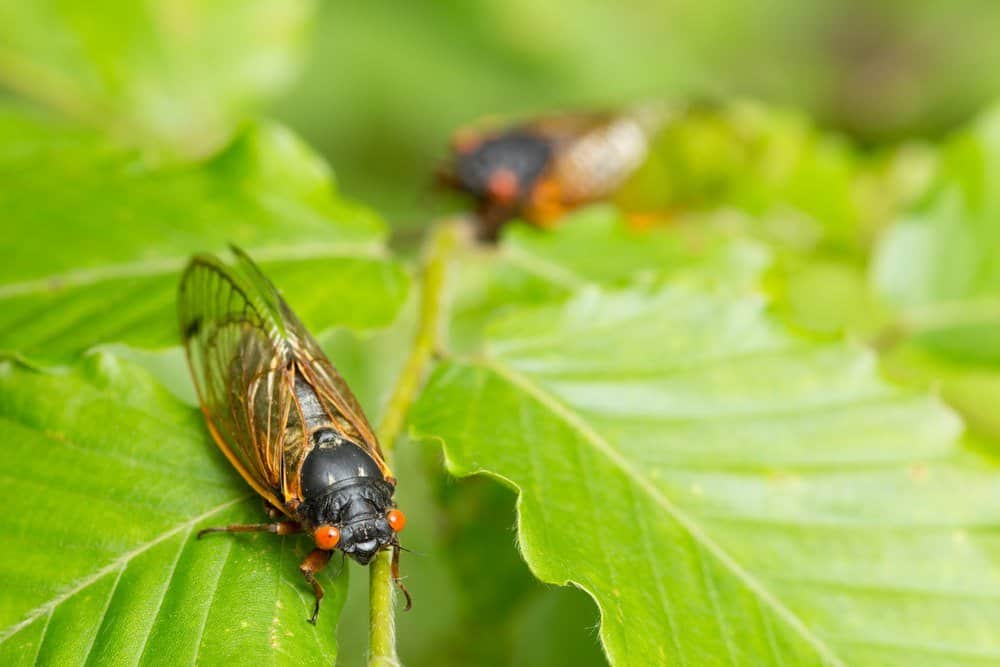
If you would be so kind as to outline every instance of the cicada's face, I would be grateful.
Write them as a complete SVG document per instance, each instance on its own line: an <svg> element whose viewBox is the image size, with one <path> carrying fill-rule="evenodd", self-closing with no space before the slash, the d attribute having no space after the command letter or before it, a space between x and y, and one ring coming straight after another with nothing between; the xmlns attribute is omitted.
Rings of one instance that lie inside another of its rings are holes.
<svg viewBox="0 0 1000 667"><path fill-rule="evenodd" d="M482 200L507 205L515 205L524 201L549 164L552 157L552 148L549 141L538 135L521 130L513 130L499 135L481 140L471 138L457 144L454 165L454 181L456 186Z"/></svg>
<svg viewBox="0 0 1000 667"><path fill-rule="evenodd" d="M341 528L341 543L339 548L361 565L367 565L381 549L396 543L395 533L384 516L356 522L352 524L346 525Z"/></svg>
<svg viewBox="0 0 1000 667"><path fill-rule="evenodd" d="M352 498L347 500L347 505L332 518L315 529L314 538L318 547L327 550L339 549L362 565L367 565L382 548L399 545L397 534L405 525L405 517L402 512L394 508L383 513L364 499Z"/></svg>

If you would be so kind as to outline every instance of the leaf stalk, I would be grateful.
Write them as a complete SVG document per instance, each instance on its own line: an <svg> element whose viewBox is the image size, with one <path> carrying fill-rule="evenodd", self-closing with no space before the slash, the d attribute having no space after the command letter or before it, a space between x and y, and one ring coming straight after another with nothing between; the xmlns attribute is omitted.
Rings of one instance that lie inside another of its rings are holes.
<svg viewBox="0 0 1000 667"><path fill-rule="evenodd" d="M441 345L447 306L448 272L455 250L463 233L462 224L454 220L445 220L434 228L427 242L420 285L420 312L413 346L396 382L378 431L381 447L387 461L391 466L396 442L405 424L409 410L416 398L437 350ZM391 551L382 551L370 565L370 606L369 667L385 667L400 665L395 646L395 631L393 605L393 584L391 570Z"/></svg>

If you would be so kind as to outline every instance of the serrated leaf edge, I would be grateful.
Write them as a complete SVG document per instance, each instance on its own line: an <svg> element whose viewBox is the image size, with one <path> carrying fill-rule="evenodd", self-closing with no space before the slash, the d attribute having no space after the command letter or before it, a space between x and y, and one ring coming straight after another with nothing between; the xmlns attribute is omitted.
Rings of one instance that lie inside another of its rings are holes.
<svg viewBox="0 0 1000 667"><path fill-rule="evenodd" d="M825 641L814 633L797 615L770 592L759 580L746 570L716 542L699 527L697 523L659 491L651 482L640 474L605 438L595 431L576 413L529 378L492 360L481 358L455 358L456 362L488 371L535 399L578 433L599 452L631 479L660 507L666 512L702 547L737 578L741 583L800 635L828 665L835 667L847 667L843 661ZM485 469L471 470L465 468L450 458L443 438L417 432L417 437L438 440L443 446L446 468L457 476L484 474L501 480L517 492L518 528L518 539L521 551L532 570L537 571L530 553L523 542L520 506L522 490L516 483L500 474ZM598 602L603 627L604 611L594 594L578 582L569 581Z"/></svg>

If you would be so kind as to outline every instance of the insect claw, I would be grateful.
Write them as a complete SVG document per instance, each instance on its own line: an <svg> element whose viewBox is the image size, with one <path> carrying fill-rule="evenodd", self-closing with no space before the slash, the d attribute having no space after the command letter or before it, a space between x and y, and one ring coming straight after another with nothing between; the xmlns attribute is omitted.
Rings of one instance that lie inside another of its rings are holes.
<svg viewBox="0 0 1000 667"><path fill-rule="evenodd" d="M412 608L412 599L410 594L407 588L403 584L400 579L395 580L395 584L400 591L404 596L406 602L403 611L410 611Z"/></svg>

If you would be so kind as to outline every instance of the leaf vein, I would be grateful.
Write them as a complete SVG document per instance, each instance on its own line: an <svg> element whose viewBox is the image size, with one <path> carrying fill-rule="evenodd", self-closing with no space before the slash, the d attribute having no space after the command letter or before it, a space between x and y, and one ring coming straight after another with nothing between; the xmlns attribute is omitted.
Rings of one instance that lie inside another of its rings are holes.
<svg viewBox="0 0 1000 667"><path fill-rule="evenodd" d="M141 663L147 649L149 640L151 636L162 609L163 603L168 593L175 574L177 566L184 551L187 541L190 536L193 526L189 526L179 543L178 548L165 581L165 585L157 603L156 609L152 615L152 621L147 629L139 654Z"/></svg>
<svg viewBox="0 0 1000 667"><path fill-rule="evenodd" d="M82 654L86 657L81 662L88 665L93 657L94 647L99 636L107 621L107 615L121 579L127 567L127 562L120 565L114 582L107 596L107 600L101 613L100 618L95 624L96 627L93 635L86 649Z"/></svg>
<svg viewBox="0 0 1000 667"><path fill-rule="evenodd" d="M513 370L487 359L468 363L483 366L534 398L580 434L584 440L618 467L647 493L651 499L676 521L717 560L750 590L759 597L810 644L824 660L833 665L844 667L844 663L827 643L812 631L795 613L778 599L751 573L745 569L704 531L697 523L665 496L651 481L641 474L607 441L598 433L579 415L528 378Z"/></svg>
<svg viewBox="0 0 1000 667"><path fill-rule="evenodd" d="M779 667L783 667L785 663L777 644L772 621L769 614L761 605L760 599L756 597L756 607L762 621L764 627L768 645L775 660L775 664L779 665Z"/></svg>
<svg viewBox="0 0 1000 667"><path fill-rule="evenodd" d="M683 666L687 664L681 647L679 631L673 612L673 603L663 585L664 578L659 559L655 556L656 552L650 537L650 529L646 515L639 509L634 487L629 486L629 493L632 506L635 510L634 515L638 524L640 533L646 550L650 555L649 561L653 572L657 592L666 615L671 635L671 639L679 662Z"/></svg>
<svg viewBox="0 0 1000 667"><path fill-rule="evenodd" d="M54 610L49 610L46 616L46 620L41 633L38 639L35 656L31 663L37 665L39 656L41 655L41 651L46 637L49 625L54 614Z"/></svg>
<svg viewBox="0 0 1000 667"><path fill-rule="evenodd" d="M198 664L201 650L205 636L205 631L216 597L222 578L224 572L232 555L233 547L235 540L225 540L226 551L225 556L216 574L216 578L211 590L210 602L202 620L197 639L195 655L192 664Z"/></svg>
<svg viewBox="0 0 1000 667"><path fill-rule="evenodd" d="M16 283L0 285L0 300L28 294L51 292L69 287L78 287L103 282L109 280L173 274L181 270L190 257L186 255L181 257L174 257L109 264L96 268L77 269ZM342 241L322 244L311 243L267 248L251 249L251 254L260 262L315 259L329 257L339 257L381 259L387 256L381 241L361 242Z"/></svg>
<svg viewBox="0 0 1000 667"><path fill-rule="evenodd" d="M0 643L2 643L44 614L48 613L70 598L101 579L108 574L127 565L132 559L145 552L180 532L193 526L204 519L250 497L252 494L248 493L216 506L193 518L132 549L92 574L78 581L76 585L45 603L28 612L23 620L5 629L0 636Z"/></svg>
<svg viewBox="0 0 1000 667"><path fill-rule="evenodd" d="M600 496L593 488L592 477L586 469L584 457L579 447L572 448L575 461L580 470L579 478L583 481L583 487L589 499L589 506L593 508L595 514L592 525L608 525L596 514L603 505L599 500ZM606 566L609 578L609 582L613 591L619 590L616 575L616 570L604 540L599 539L595 541L599 552ZM623 646L626 654L628 655L629 633L625 632L621 636ZM621 601L616 602L617 612L621 612ZM606 646L610 656L610 647Z"/></svg>
<svg viewBox="0 0 1000 667"><path fill-rule="evenodd" d="M536 254L526 251L523 247L505 244L501 251L503 256L512 264L534 276L559 287L573 291L588 287L596 283L561 265L546 259Z"/></svg>
<svg viewBox="0 0 1000 667"><path fill-rule="evenodd" d="M695 541L694 546L698 558L700 574L711 603L713 614L717 622L720 634L726 647L727 655L731 664L738 665L736 658L734 645L729 626L721 610L717 584L705 559L703 550L700 544Z"/></svg>

